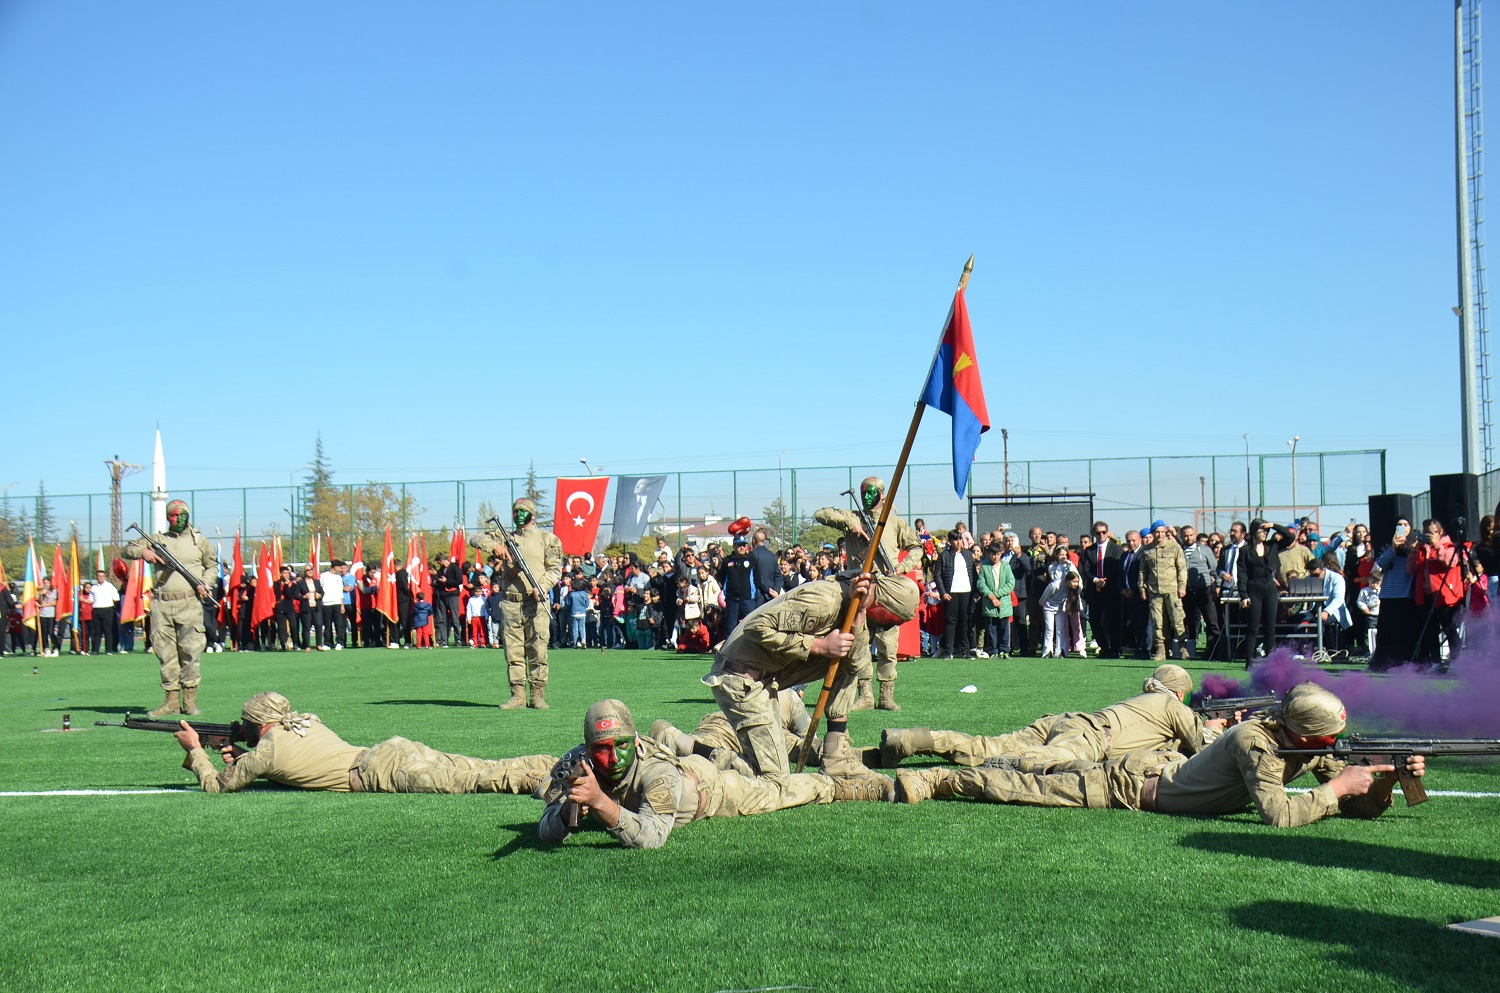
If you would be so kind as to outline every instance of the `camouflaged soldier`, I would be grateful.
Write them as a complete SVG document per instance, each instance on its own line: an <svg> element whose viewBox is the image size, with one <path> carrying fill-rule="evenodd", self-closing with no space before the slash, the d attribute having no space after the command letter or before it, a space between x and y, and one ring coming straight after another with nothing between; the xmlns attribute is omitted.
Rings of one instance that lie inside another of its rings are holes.
<svg viewBox="0 0 1500 993"><path fill-rule="evenodd" d="M827 710L828 723L821 753L821 772L834 776L857 775L868 771L848 742L847 717L855 695L853 671L847 661L872 600L900 622L914 617L920 595L915 584L904 576L863 576L805 583L754 610L718 648L713 667L703 679L738 738L745 758L761 776L784 776L790 771L788 742L773 696L782 688L824 679L831 658L846 659L838 668ZM839 629L847 606L856 592L863 593L854 631L844 635Z"/></svg>
<svg viewBox="0 0 1500 993"><path fill-rule="evenodd" d="M1182 640L1185 636L1185 618L1182 602L1187 593L1188 573L1184 554L1179 544L1167 534L1169 530L1163 520L1152 523L1153 542L1141 552L1140 595L1147 601L1153 632L1153 659L1159 661L1166 659L1166 647L1171 639L1179 642L1179 658L1188 659L1190 653Z"/></svg>
<svg viewBox="0 0 1500 993"><path fill-rule="evenodd" d="M895 702L894 687L897 676L899 624L877 611L875 616L870 618L867 630L858 638L849 656L855 668L857 698L851 710L866 710L875 705L870 689L872 671L871 640L878 646L880 658L878 672L880 709L894 711L902 709ZM898 570L905 564L907 572L921 567L922 544L917 532L899 515L892 512L882 533L881 546L893 567ZM859 514L845 509L826 507L816 511L815 517L821 523L844 532L849 566L862 566L869 551L871 536L866 533ZM873 476L861 480L857 497L873 521L877 522L887 486L881 478ZM905 563L900 558L902 551L909 553ZM874 567L881 568L878 555Z"/></svg>
<svg viewBox="0 0 1500 993"><path fill-rule="evenodd" d="M743 754L740 740L722 712L715 710L703 715L691 736L664 719L654 722L648 736L672 750L680 757L694 754L709 757L715 749L737 754ZM778 690L775 700L777 718L793 751L799 746L810 726L810 716L806 708L802 685Z"/></svg>
<svg viewBox="0 0 1500 993"><path fill-rule="evenodd" d="M151 602L150 626L153 650L160 662L160 677L165 696L163 706L149 713L154 719L178 712L198 716L197 693L201 681L200 658L207 644L202 601L217 578L218 561L213 546L197 530L190 527L188 504L174 499L167 504L168 532L152 535L194 576L184 577L174 569L160 569L162 562L144 537L131 541L122 552L125 559L143 559L158 566Z"/></svg>
<svg viewBox="0 0 1500 993"><path fill-rule="evenodd" d="M898 796L910 804L932 797L968 796L988 802L1060 807L1119 808L1185 815L1233 814L1253 805L1264 824L1277 827L1299 827L1334 814L1366 819L1378 817L1391 805L1391 791L1397 781L1391 765L1349 765L1324 757L1280 757L1278 748L1327 748L1344 728L1347 712L1338 697L1310 681L1291 688L1278 707L1259 712L1225 732L1214 744L1189 758L1169 752L1139 752L1104 763L1091 763L1039 775L1006 770L937 768L898 774ZM1321 785L1305 793L1290 796L1283 788L1305 772L1311 772ZM1424 758L1415 756L1407 760L1407 771L1416 777L1425 774Z"/></svg>
<svg viewBox="0 0 1500 993"><path fill-rule="evenodd" d="M623 702L611 699L595 703L584 716L584 742L564 755L539 793L548 804L539 821L538 838L543 844L559 844L577 829L568 825L570 810L581 817L587 815L627 848L660 848L674 828L705 818L744 816L811 804L861 800L888 801L895 796L891 778L871 773L855 778L834 778L817 774L796 774L770 778L744 774L701 755L679 756L650 737L636 735L632 714Z"/></svg>
<svg viewBox="0 0 1500 993"><path fill-rule="evenodd" d="M1179 665L1164 664L1143 682L1143 693L1093 713L1053 714L1011 734L984 737L927 728L885 730L881 739L881 766L893 769L905 756L934 754L959 765L974 766L989 763L1031 772L1061 761L1101 762L1139 751L1171 750L1190 755L1202 749L1224 726L1222 719L1205 722L1183 702L1194 687L1191 675Z"/></svg>
<svg viewBox="0 0 1500 993"><path fill-rule="evenodd" d="M547 593L560 579L564 558L561 542L554 534L539 527L535 519L536 510L533 501L523 497L514 501L512 509L514 541L540 588L533 588L519 564L512 561L505 541L498 529L487 531L470 539L470 545L484 554L498 556L502 563L501 581L504 585L500 624L507 665L507 674L511 696L499 709L506 710L522 708L549 709L544 693L548 678L548 644L550 632L550 614L546 604Z"/></svg>
<svg viewBox="0 0 1500 993"><path fill-rule="evenodd" d="M536 755L497 760L488 760L436 751L426 745L396 736L367 749L347 743L326 727L316 715L293 712L287 699L277 692L261 692L245 702L241 718L257 737L250 752L234 746L223 751L225 767L221 773L210 761L195 731L187 723L175 736L189 756L183 766L195 773L205 793L234 793L260 778L294 788L342 792L451 793L501 792L527 795L537 789L557 760L554 756Z"/></svg>

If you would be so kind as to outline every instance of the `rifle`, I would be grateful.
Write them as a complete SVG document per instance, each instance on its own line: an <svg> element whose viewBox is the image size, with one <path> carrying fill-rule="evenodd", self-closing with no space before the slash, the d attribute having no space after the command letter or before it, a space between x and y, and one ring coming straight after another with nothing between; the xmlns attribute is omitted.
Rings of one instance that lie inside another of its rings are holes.
<svg viewBox="0 0 1500 993"><path fill-rule="evenodd" d="M1192 708L1197 715L1206 720L1216 719L1235 720L1239 711L1258 711L1276 705L1280 701L1273 695L1246 697L1231 697L1217 698L1211 695L1205 695Z"/></svg>
<svg viewBox="0 0 1500 993"><path fill-rule="evenodd" d="M198 722L185 722L197 733L205 749L219 750L237 743L253 744L251 731L257 739L259 728L238 720L229 724ZM96 721L94 726L113 726L136 730L173 733L182 731L181 722L134 718L127 711L123 723L117 724L104 721Z"/></svg>
<svg viewBox="0 0 1500 993"><path fill-rule="evenodd" d="M491 517L488 522L492 524L500 531L508 552L534 590L540 593L544 591L531 571L512 534L497 517Z"/></svg>
<svg viewBox="0 0 1500 993"><path fill-rule="evenodd" d="M1395 765L1399 782L1408 806L1413 806L1426 801L1429 797L1420 779L1407 775L1405 763L1411 756L1458 755L1500 755L1500 738L1438 738L1392 737L1351 735L1336 741L1330 747L1302 749L1278 749L1278 756L1305 757L1330 756L1338 760L1357 765L1390 764Z"/></svg>
<svg viewBox="0 0 1500 993"><path fill-rule="evenodd" d="M550 803L562 798L561 815L565 826L571 831L576 831L579 823L579 805L566 797L572 786L582 777L583 770L590 765L588 757L581 755L570 758L565 756L552 771L550 784L544 792L543 798Z"/></svg>
<svg viewBox="0 0 1500 993"><path fill-rule="evenodd" d="M849 496L856 512L860 518L862 526L866 534L873 542L876 531L876 523L857 497L853 488L849 488L840 494ZM883 545L876 544L876 553L880 567L888 574L894 574L896 569Z"/></svg>
<svg viewBox="0 0 1500 993"><path fill-rule="evenodd" d="M163 544L144 531L137 524L133 523L126 529L136 531L145 539L153 552L162 560L162 564L178 573L193 587L195 592L202 590L197 596L217 609L220 603L211 593L206 583L192 574Z"/></svg>

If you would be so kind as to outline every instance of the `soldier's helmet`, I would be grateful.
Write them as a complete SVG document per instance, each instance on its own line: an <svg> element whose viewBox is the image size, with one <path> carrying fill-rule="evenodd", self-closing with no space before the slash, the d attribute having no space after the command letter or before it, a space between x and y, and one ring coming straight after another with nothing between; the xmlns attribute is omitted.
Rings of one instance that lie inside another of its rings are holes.
<svg viewBox="0 0 1500 993"><path fill-rule="evenodd" d="M1341 700L1330 691L1312 682L1304 682L1289 689L1281 702L1281 719L1284 727L1301 737L1317 737L1337 735L1343 731L1347 720L1347 711Z"/></svg>
<svg viewBox="0 0 1500 993"><path fill-rule="evenodd" d="M534 518L536 514L536 508L534 503L530 498L522 497L517 499L513 502L512 509L513 512L518 509L524 509Z"/></svg>
<svg viewBox="0 0 1500 993"><path fill-rule="evenodd" d="M603 740L633 737L636 733L632 715L628 708L622 701L615 699L604 699L591 706L586 713L584 723L584 740L587 745L593 745Z"/></svg>

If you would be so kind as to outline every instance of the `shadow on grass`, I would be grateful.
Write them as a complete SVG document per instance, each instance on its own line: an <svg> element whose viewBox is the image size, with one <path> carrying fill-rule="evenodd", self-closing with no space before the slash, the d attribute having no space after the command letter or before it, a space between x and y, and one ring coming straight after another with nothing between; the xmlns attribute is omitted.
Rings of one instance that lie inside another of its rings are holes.
<svg viewBox="0 0 1500 993"><path fill-rule="evenodd" d="M97 706L78 704L54 708L50 708L49 712L81 712L110 715L122 715L129 714L144 718L149 710L155 705L148 702L142 705L125 707L117 706Z"/></svg>
<svg viewBox="0 0 1500 993"><path fill-rule="evenodd" d="M496 704L457 700L441 699L397 699L393 700L370 701L370 705L398 705L485 708L493 709Z"/></svg>
<svg viewBox="0 0 1500 993"><path fill-rule="evenodd" d="M1495 939L1448 930L1418 918L1284 901L1264 901L1230 909L1230 919L1242 929L1328 945L1327 960L1344 968L1390 976L1405 989L1441 991L1492 988L1487 981L1492 974Z"/></svg>
<svg viewBox="0 0 1500 993"><path fill-rule="evenodd" d="M1329 838L1310 838L1292 833L1261 831L1240 834L1201 833L1185 836L1181 842L1183 846L1213 853L1251 856L1311 866L1363 870L1482 889L1500 887L1500 861L1429 853L1381 846L1363 842Z"/></svg>
<svg viewBox="0 0 1500 993"><path fill-rule="evenodd" d="M718 703L711 697L705 697L703 698L683 698L664 702L671 704L701 704L716 707Z"/></svg>
<svg viewBox="0 0 1500 993"><path fill-rule="evenodd" d="M541 844L537 837L537 822L533 820L513 824L501 825L498 830L515 832L514 837L504 845L491 854L491 859L497 861L523 850L544 851L554 851L557 847Z"/></svg>

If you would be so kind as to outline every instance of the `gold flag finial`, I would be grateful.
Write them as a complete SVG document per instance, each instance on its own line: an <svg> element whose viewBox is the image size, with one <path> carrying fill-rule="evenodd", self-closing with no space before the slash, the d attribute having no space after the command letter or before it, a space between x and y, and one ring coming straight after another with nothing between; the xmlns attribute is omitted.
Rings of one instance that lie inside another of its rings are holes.
<svg viewBox="0 0 1500 993"><path fill-rule="evenodd" d="M974 255L972 252L964 266L958 288L960 292L965 289L970 276L973 270Z"/></svg>

